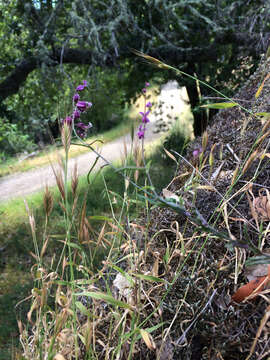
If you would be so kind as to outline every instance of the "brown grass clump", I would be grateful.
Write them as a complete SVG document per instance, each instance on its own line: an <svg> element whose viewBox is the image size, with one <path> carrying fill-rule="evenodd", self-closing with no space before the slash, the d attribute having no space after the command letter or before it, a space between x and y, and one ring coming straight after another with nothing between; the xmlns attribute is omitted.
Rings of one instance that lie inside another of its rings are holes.
<svg viewBox="0 0 270 360"><path fill-rule="evenodd" d="M151 234L159 232L152 249L169 249L177 253L170 263L170 271L175 275L182 267L166 300L167 306L163 314L168 322L174 320L174 324L169 331L174 350L174 359L263 359L269 356L270 339L269 334L269 289L254 300L237 304L231 301L231 297L240 286L248 281L244 274L245 262L250 258L270 250L268 199L270 186L269 139L269 130L270 122L268 114L254 116L238 108L231 108L218 113L202 138L197 138L190 146L188 151L190 164L179 158L179 172L168 188L171 192L180 196L186 205L193 204L207 222L220 231L226 232L240 247L235 248L218 237L208 235L185 218L168 209L155 209L151 216ZM261 113L270 112L269 102L270 88L269 77L266 77L270 62L269 59L262 62L257 71L235 97L240 99L239 103L253 113ZM199 157L193 158L193 151L199 148L204 149ZM259 97L254 97L265 76L264 85ZM185 172L189 173L188 177L180 176ZM204 308L214 292L211 302ZM182 245L175 246L181 241Z"/></svg>

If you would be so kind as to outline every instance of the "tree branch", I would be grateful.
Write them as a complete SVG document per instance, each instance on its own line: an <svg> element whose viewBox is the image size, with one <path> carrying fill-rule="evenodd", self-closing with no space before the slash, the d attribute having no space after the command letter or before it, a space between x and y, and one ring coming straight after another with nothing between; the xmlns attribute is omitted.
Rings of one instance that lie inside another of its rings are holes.
<svg viewBox="0 0 270 360"><path fill-rule="evenodd" d="M68 48L63 50L62 48L55 48L54 51L48 54L47 60L42 59L38 56L33 56L23 60L19 63L6 79L0 83L0 102L1 102L8 97L18 92L19 89L23 84L31 72L39 67L41 63L45 61L48 66L56 66L61 63L80 64L92 64L94 56L95 58L95 63L97 61L96 57L91 50L81 49L76 49ZM171 58L176 65L186 62L186 63L191 63L200 61L216 61L217 57L218 47L221 44L237 43L239 47L239 53L243 52L243 48L251 55L255 56L258 55L258 50L254 46L250 46L251 43L257 43L254 34L251 39L247 34L237 33L227 33L225 32L218 35L214 43L210 44L208 47L186 48L179 48L179 52L175 47L171 49L168 45L162 46L152 50L150 55L164 60L170 62ZM102 58L102 65L109 67L113 67L115 64L115 54L112 49L112 56L109 52ZM119 53L118 61L132 56L134 55L126 48Z"/></svg>

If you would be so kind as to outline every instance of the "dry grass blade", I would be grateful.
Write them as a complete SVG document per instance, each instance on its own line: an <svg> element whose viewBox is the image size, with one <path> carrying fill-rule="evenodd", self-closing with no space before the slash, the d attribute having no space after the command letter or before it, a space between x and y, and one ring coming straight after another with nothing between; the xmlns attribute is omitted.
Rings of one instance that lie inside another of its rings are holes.
<svg viewBox="0 0 270 360"><path fill-rule="evenodd" d="M170 69L172 68L161 61L155 58L141 52L136 50L137 49L131 49L131 50L134 54L143 58L149 63L153 64L160 68L166 69Z"/></svg>
<svg viewBox="0 0 270 360"><path fill-rule="evenodd" d="M167 149L164 148L164 150L167 156L173 160L177 165L178 163L178 162L174 155L170 153Z"/></svg>
<svg viewBox="0 0 270 360"><path fill-rule="evenodd" d="M264 141L266 137L267 138L270 134L270 130L267 132L258 139L255 144L256 146L260 145L263 141L263 139Z"/></svg>
<svg viewBox="0 0 270 360"><path fill-rule="evenodd" d="M258 150L255 150L250 156L245 165L242 171L242 174L244 174L249 168L254 160L256 160L258 156Z"/></svg>
<svg viewBox="0 0 270 360"><path fill-rule="evenodd" d="M270 317L270 306L268 306L266 310L266 312L263 318L262 319L254 340L248 356L245 360L249 360L254 352L255 350L256 345L261 334L264 328Z"/></svg>
<svg viewBox="0 0 270 360"><path fill-rule="evenodd" d="M270 73L268 73L265 77L258 89L255 95L256 100L258 97L259 97L262 90L266 81L269 79L270 75Z"/></svg>

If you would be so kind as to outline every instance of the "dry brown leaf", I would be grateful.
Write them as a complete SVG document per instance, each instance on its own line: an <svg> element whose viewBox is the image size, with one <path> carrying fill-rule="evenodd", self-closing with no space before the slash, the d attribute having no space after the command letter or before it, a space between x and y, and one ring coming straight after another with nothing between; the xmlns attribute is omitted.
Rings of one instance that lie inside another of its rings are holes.
<svg viewBox="0 0 270 360"><path fill-rule="evenodd" d="M140 329L140 333L147 347L151 350L155 350L156 348L156 346L151 335L145 330L144 329Z"/></svg>
<svg viewBox="0 0 270 360"><path fill-rule="evenodd" d="M239 288L236 292L231 298L234 302L239 303L243 301L251 295L257 295L263 290L267 288L269 284L270 274L270 265L264 265L267 266L267 275L265 276L259 276L255 279L244 285ZM260 269L258 267L258 273ZM252 297L255 298L256 296Z"/></svg>
<svg viewBox="0 0 270 360"><path fill-rule="evenodd" d="M268 273L268 264L257 264L259 265L250 266L245 270L245 274L248 280L251 281L255 280L259 277L262 277L267 275Z"/></svg>
<svg viewBox="0 0 270 360"><path fill-rule="evenodd" d="M164 198L167 199L173 199L177 201L178 203L179 201L179 197L174 193L166 189L163 189L162 192Z"/></svg>
<svg viewBox="0 0 270 360"><path fill-rule="evenodd" d="M54 357L54 360L66 360L64 356L58 353L58 355L57 353Z"/></svg>
<svg viewBox="0 0 270 360"><path fill-rule="evenodd" d="M262 276L264 277L260 277L255 280L253 280L246 284L240 287L232 297L232 300L237 303L239 303L243 301L249 296L253 293L256 294L257 294L264 289L264 283L267 276Z"/></svg>
<svg viewBox="0 0 270 360"><path fill-rule="evenodd" d="M260 196L255 198L254 197L253 203L254 209L258 215L261 219L261 220L266 221L270 220L270 205L269 196Z"/></svg>

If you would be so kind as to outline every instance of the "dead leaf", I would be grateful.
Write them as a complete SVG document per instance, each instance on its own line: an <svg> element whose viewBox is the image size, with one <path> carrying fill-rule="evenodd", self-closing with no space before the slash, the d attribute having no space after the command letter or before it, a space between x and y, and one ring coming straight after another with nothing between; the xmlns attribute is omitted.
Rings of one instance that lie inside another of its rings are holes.
<svg viewBox="0 0 270 360"><path fill-rule="evenodd" d="M58 355L57 353L54 357L54 360L65 360L65 357L62 355L58 353Z"/></svg>
<svg viewBox="0 0 270 360"><path fill-rule="evenodd" d="M237 303L241 303L243 301L249 296L253 293L256 294L257 294L264 289L264 282L267 277L268 276L264 276L251 281L247 284L240 287L232 297L231 299L235 302Z"/></svg>
<svg viewBox="0 0 270 360"><path fill-rule="evenodd" d="M258 215L263 221L267 221L270 220L270 205L269 196L259 196L254 199L253 202L254 209Z"/></svg>
<svg viewBox="0 0 270 360"><path fill-rule="evenodd" d="M270 277L270 265L266 265L268 266L268 274L265 276L260 276L246 284L246 285L241 286L231 298L234 302L239 303L240 303L250 296L251 294L253 295L257 295L268 286L269 281ZM255 298L256 296L252 297Z"/></svg>
<svg viewBox="0 0 270 360"><path fill-rule="evenodd" d="M140 333L145 343L150 350L155 350L156 348L156 346L151 335L145 330L144 329L140 329Z"/></svg>
<svg viewBox="0 0 270 360"><path fill-rule="evenodd" d="M257 264L259 265L250 266L246 268L245 273L246 276L249 281L255 280L259 277L262 277L267 275L268 273L268 264Z"/></svg>
<svg viewBox="0 0 270 360"><path fill-rule="evenodd" d="M162 192L164 198L167 199L173 199L177 201L178 203L179 201L179 197L174 193L166 189L163 189Z"/></svg>

